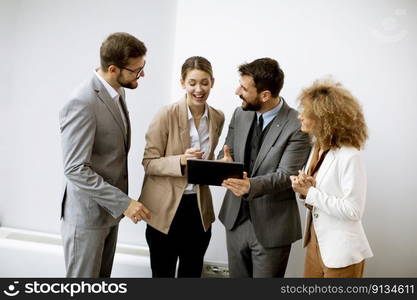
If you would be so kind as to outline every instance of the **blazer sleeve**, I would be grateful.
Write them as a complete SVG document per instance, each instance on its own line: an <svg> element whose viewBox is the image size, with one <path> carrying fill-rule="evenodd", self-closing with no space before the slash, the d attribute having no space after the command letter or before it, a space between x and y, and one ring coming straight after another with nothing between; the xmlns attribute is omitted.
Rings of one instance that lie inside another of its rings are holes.
<svg viewBox="0 0 417 300"><path fill-rule="evenodd" d="M63 155L64 173L68 181L83 192L89 196L89 198L95 201L115 218L121 216L132 200L126 194L116 187L109 184L98 174L93 170L91 160L96 130L96 122L94 112L90 105L85 101L73 99L61 110L59 117Z"/></svg>
<svg viewBox="0 0 417 300"><path fill-rule="evenodd" d="M146 143L142 163L146 175L179 177L183 177L181 169L180 158L182 154L178 155L165 156L168 140L170 133L170 126L178 126L174 124L169 124L169 116L170 112L168 108L163 108L155 117L151 123L146 134Z"/></svg>
<svg viewBox="0 0 417 300"><path fill-rule="evenodd" d="M250 190L247 197L248 200L267 194L272 194L289 189L291 189L291 184L290 175L298 175L298 171L302 168L305 163L310 150L309 137L298 128L294 132L289 138L281 159L276 171L271 173L250 178Z"/></svg>
<svg viewBox="0 0 417 300"><path fill-rule="evenodd" d="M330 173L330 169L327 174L331 174L338 177L339 184L343 195L341 196L337 196L326 193L322 187L322 189L313 187L309 189L306 198L305 203L309 204L323 211L329 215L345 220L357 221L360 220L363 214L366 200L366 175L360 154L359 152L354 155L343 161L344 160L339 161L339 164L335 167L340 169Z"/></svg>

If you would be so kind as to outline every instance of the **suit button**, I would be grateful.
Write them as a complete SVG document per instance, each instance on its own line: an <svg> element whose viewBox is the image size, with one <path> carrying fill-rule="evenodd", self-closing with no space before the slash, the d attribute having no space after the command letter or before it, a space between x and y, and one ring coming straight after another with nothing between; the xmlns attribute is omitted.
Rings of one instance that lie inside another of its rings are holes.
<svg viewBox="0 0 417 300"><path fill-rule="evenodd" d="M314 215L315 218L318 218L318 214L316 212Z"/></svg>

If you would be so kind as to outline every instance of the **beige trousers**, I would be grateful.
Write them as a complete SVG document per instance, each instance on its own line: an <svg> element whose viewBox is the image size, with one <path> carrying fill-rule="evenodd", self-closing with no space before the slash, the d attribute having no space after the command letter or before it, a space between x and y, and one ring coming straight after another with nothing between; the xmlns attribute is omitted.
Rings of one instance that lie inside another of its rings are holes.
<svg viewBox="0 0 417 300"><path fill-rule="evenodd" d="M363 260L359 263L340 268L329 268L325 266L322 260L321 255L314 228L314 227L311 223L310 230L310 239L307 245L307 249L305 261L304 272L304 277L317 278L361 278L363 275L365 260Z"/></svg>

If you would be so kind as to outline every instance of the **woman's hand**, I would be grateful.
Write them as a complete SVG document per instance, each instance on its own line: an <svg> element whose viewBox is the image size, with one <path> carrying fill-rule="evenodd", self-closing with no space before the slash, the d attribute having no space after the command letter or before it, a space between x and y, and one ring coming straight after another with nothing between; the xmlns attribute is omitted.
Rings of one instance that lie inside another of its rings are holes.
<svg viewBox="0 0 417 300"><path fill-rule="evenodd" d="M313 176L308 176L308 175L301 171L299 171L299 175L297 176L290 176L291 181L292 183L292 187L294 191L305 197L311 187L315 186L316 182Z"/></svg>
<svg viewBox="0 0 417 300"><path fill-rule="evenodd" d="M302 171L299 171L298 179L301 185L304 186L310 186L308 187L314 186L316 185L316 181L314 177L308 175Z"/></svg>
<svg viewBox="0 0 417 300"><path fill-rule="evenodd" d="M190 148L185 151L185 152L180 158L180 163L183 167L184 166L187 164L187 159L201 159L204 153L205 152L200 151L200 149L192 148Z"/></svg>

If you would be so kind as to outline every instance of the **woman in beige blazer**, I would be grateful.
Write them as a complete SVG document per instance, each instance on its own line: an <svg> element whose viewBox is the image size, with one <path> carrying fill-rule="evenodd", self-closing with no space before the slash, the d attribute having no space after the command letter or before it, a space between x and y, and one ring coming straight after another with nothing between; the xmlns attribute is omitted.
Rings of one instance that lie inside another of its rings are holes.
<svg viewBox="0 0 417 300"><path fill-rule="evenodd" d="M313 138L314 144L304 172L291 178L294 191L300 194L300 198L307 208L306 228L304 238L304 247L307 247L304 271L304 277L362 277L365 259L373 256L361 222L366 200L366 175L361 151L367 138L367 129L360 106L351 93L338 84L329 80L317 81L310 87L304 90L300 97L301 111L299 118L302 124L301 130L310 134Z"/></svg>
<svg viewBox="0 0 417 300"><path fill-rule="evenodd" d="M203 260L211 235L211 224L215 219L210 191L208 186L187 184L187 176L186 161L190 158L213 159L216 146L224 124L224 116L222 112L213 108L206 103L214 82L211 64L206 58L195 56L187 59L182 66L181 77L181 84L186 93L181 100L165 107L158 113L150 125L146 137L146 145L142 164L145 170L145 174L140 201L151 211L152 217L148 222L146 233L146 238L150 249L151 265L153 277L175 277L176 266L178 260L178 277L200 277L202 272Z"/></svg>

